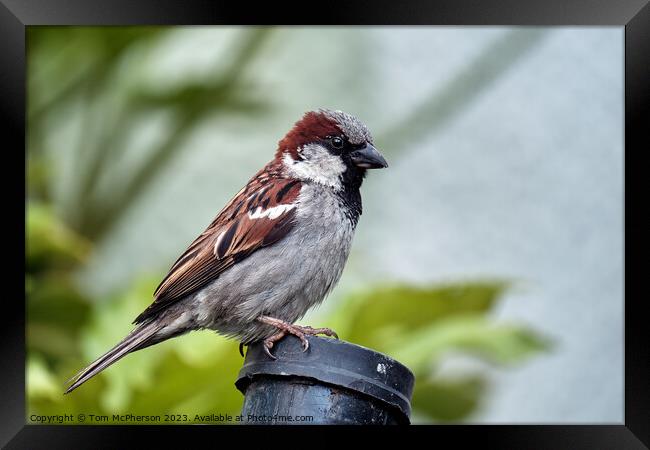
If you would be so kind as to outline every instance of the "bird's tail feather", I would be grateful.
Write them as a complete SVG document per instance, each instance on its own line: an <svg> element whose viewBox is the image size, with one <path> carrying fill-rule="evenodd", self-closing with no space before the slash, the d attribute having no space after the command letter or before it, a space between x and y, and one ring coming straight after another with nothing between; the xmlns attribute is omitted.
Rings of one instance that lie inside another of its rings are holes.
<svg viewBox="0 0 650 450"><path fill-rule="evenodd" d="M154 322L148 322L140 325L110 350L83 369L65 383L73 383L66 389L65 394L69 393L94 376L126 355L151 344L152 339L155 335L164 325Z"/></svg>

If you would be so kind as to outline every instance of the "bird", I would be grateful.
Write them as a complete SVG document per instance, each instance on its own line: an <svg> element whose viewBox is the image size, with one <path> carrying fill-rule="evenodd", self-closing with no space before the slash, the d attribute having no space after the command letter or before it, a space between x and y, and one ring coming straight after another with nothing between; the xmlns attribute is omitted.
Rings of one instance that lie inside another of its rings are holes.
<svg viewBox="0 0 650 450"><path fill-rule="evenodd" d="M386 160L374 146L371 132L356 116L337 110L320 108L305 113L279 142L273 158L227 203L205 230L196 238L174 263L153 294L153 302L133 320L134 329L120 342L70 379L65 394L69 393L128 354L195 330L210 329L225 337L239 339L242 356L243 346L263 340L263 349L270 358L276 359L271 350L274 344L288 334L300 338L304 352L309 346L306 336L319 334L339 338L333 330L294 324L311 308L321 303L339 281L350 251L352 240L362 209L360 188L368 170L388 167Z"/></svg>

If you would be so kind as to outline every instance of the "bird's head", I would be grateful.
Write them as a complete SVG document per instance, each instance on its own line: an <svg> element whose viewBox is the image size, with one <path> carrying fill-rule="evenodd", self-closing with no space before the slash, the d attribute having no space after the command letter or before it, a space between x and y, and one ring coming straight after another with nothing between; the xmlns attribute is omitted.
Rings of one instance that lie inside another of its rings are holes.
<svg viewBox="0 0 650 450"><path fill-rule="evenodd" d="M383 168L388 167L386 160L373 145L373 139L367 127L356 117L341 111L321 109L305 113L302 117L279 143L276 159L281 161L290 175L303 181L320 183L337 190L351 184L360 186L367 169Z"/></svg>

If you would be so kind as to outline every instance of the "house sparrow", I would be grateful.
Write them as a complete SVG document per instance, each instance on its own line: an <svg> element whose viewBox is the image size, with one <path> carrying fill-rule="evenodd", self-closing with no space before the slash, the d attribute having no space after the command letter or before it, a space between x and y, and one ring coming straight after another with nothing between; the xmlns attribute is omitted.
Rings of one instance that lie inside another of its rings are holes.
<svg viewBox="0 0 650 450"><path fill-rule="evenodd" d="M339 111L321 109L305 113L280 142L274 159L258 172L223 209L206 229L178 259L155 291L153 303L134 320L135 329L118 344L72 378L67 394L98 373L128 354L192 330L211 329L223 335L239 339L243 346L262 339L267 354L275 359L270 350L277 341L289 333L301 339L305 351L309 347L305 335L323 334L336 337L331 329L294 325L310 308L320 303L338 282L350 250L352 237L362 210L360 187L368 169L387 167L387 162L372 144L373 138L365 125L352 115Z"/></svg>

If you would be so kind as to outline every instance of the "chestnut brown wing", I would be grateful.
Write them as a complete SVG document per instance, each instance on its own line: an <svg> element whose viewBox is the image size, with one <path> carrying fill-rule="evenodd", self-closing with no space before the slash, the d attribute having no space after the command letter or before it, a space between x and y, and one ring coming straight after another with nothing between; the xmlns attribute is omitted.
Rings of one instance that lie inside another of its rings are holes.
<svg viewBox="0 0 650 450"><path fill-rule="evenodd" d="M254 179L232 199L207 228L188 248L175 263L154 293L154 302L134 320L135 324L155 315L176 301L194 292L214 280L224 271L262 247L271 245L286 236L293 227L296 210L296 201L302 185L297 180L281 178L263 178L259 176Z"/></svg>

